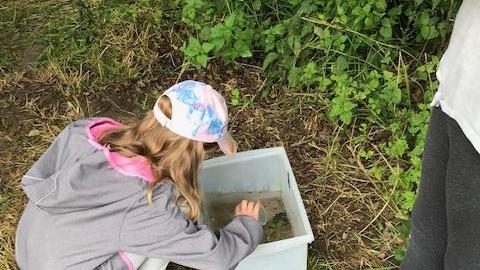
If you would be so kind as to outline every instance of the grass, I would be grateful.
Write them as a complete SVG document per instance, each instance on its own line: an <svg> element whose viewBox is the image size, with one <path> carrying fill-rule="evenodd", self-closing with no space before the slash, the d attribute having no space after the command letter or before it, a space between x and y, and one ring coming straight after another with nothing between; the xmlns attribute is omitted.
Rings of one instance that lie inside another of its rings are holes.
<svg viewBox="0 0 480 270"><path fill-rule="evenodd" d="M101 115L129 121L139 117L152 106L155 99L161 92L179 80L194 79L205 81L224 94L230 106L232 132L239 142L241 150L280 146L285 146L293 167L316 239L309 247L308 269L396 269L398 264L393 255L395 249L405 246L401 236L402 222L395 217L399 207L393 202L393 192L397 186L383 174L377 174L369 168L382 167L395 172L403 161L393 162L377 146L390 132L383 126L368 127L363 139L359 138L358 126L354 123L349 128L328 120L328 97L326 92L310 93L285 89L279 85L273 84L267 98L262 97L268 80L257 62L235 62L227 66L216 60L210 61L206 69L198 70L184 63L180 49L186 31L176 23L173 15L166 13L160 18L154 9L148 5L136 11L141 15L132 20L126 7L106 9L93 0L85 2L94 7L90 15L80 12L79 1L48 0L39 2L31 0L7 0L0 8L0 30L5 36L0 43L0 269L10 270L17 269L14 254L14 240L16 227L26 200L19 184L21 177L60 131L71 121L82 118ZM366 160L361 152L363 148L372 149L371 157ZM89 18L105 18L97 26L89 22Z"/></svg>

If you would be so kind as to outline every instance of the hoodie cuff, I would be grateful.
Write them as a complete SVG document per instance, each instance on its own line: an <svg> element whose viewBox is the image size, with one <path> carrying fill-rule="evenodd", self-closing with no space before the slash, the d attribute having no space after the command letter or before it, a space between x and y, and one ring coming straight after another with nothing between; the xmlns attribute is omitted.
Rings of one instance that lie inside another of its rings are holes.
<svg viewBox="0 0 480 270"><path fill-rule="evenodd" d="M250 236L251 241L252 251L256 248L256 246L260 244L263 238L263 228L261 224L255 219L249 216L243 215L239 215L241 216L237 216L224 228L227 229L232 229L236 228L241 227L245 228Z"/></svg>

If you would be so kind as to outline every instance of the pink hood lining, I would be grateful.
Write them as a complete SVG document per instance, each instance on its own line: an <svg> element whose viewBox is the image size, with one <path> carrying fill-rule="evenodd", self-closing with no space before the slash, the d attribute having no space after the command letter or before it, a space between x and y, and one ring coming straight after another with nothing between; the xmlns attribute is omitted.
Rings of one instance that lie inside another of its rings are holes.
<svg viewBox="0 0 480 270"><path fill-rule="evenodd" d="M131 158L123 156L115 152L111 152L108 147L99 143L98 140L103 133L113 128L122 127L121 123L117 122L112 119L103 117L105 118L99 118L92 121L86 126L86 133L90 144L95 148L104 152L105 157L108 162L114 169L123 174L129 176L138 177L148 182L153 182L155 179L149 162L144 157L140 156L131 157Z"/></svg>

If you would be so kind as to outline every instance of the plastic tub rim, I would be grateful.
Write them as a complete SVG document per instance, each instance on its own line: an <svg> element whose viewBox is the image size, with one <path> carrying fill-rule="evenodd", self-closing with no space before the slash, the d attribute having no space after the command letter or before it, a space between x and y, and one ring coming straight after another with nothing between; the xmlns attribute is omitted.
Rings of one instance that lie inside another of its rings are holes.
<svg viewBox="0 0 480 270"><path fill-rule="evenodd" d="M284 157L283 162L288 171L288 174L290 178L291 188L294 197L301 207L300 207L299 212L305 232L305 234L264 244L260 244L250 256L254 257L277 252L301 245L310 243L314 241L314 236L298 186L297 182L290 164L287 153L283 147L275 147L271 148L266 148L240 152L231 157L225 156L216 157L205 161L202 168L207 168L218 165L241 161L252 158L251 154L255 152L255 158L261 158L267 156L281 155Z"/></svg>

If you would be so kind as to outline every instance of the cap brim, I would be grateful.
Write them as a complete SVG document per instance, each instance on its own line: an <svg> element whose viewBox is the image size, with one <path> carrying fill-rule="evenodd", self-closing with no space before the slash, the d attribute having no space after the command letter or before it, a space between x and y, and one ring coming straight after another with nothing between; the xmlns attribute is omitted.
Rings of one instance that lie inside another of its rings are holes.
<svg viewBox="0 0 480 270"><path fill-rule="evenodd" d="M237 143L230 134L230 133L227 132L217 143L218 143L219 147L225 155L230 156L234 155L237 151Z"/></svg>

